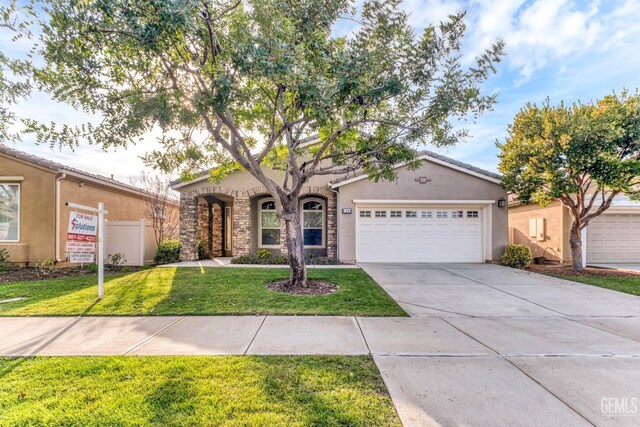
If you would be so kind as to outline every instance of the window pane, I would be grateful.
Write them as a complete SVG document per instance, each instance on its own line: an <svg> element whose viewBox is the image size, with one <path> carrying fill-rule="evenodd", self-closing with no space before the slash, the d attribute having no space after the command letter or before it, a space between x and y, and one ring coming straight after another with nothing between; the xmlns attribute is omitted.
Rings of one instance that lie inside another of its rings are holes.
<svg viewBox="0 0 640 427"><path fill-rule="evenodd" d="M303 229L304 241L304 246L322 246L322 229Z"/></svg>
<svg viewBox="0 0 640 427"><path fill-rule="evenodd" d="M371 211L360 211L359 214L360 218L371 218Z"/></svg>
<svg viewBox="0 0 640 427"><path fill-rule="evenodd" d="M322 212L311 211L313 212L303 212L303 228L322 228Z"/></svg>
<svg viewBox="0 0 640 427"><path fill-rule="evenodd" d="M279 228L279 221L277 217L275 212L264 211L260 214L262 215L261 223L263 228Z"/></svg>
<svg viewBox="0 0 640 427"><path fill-rule="evenodd" d="M308 201L310 202L305 202L303 205L303 210L322 210L323 204L317 201Z"/></svg>
<svg viewBox="0 0 640 427"><path fill-rule="evenodd" d="M262 233L261 240L261 245L279 245L280 241L280 229L264 229L260 232Z"/></svg>
<svg viewBox="0 0 640 427"><path fill-rule="evenodd" d="M262 203L262 209L265 210L274 210L276 209L275 202L273 201L269 201Z"/></svg>
<svg viewBox="0 0 640 427"><path fill-rule="evenodd" d="M15 184L0 184L0 240L15 241L19 240L18 232L19 228L19 185Z"/></svg>

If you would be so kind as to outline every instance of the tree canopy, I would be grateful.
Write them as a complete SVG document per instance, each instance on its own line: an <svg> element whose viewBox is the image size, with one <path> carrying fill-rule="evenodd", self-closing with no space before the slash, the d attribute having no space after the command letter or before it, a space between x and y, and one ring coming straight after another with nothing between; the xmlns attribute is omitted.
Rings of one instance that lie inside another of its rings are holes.
<svg viewBox="0 0 640 427"><path fill-rule="evenodd" d="M572 218L572 239L577 239L575 245L581 245L578 232L588 225L589 221L609 208L617 195L624 194L633 199L640 199L640 95L626 91L619 95L613 94L593 103L552 106L548 101L541 106L529 103L516 116L508 131L508 136L504 144L499 143L499 169L502 174L505 187L514 193L520 201L527 203L532 201L545 206L557 198L568 208ZM572 243L574 259L579 255L579 248Z"/></svg>
<svg viewBox="0 0 640 427"><path fill-rule="evenodd" d="M55 99L99 116L100 122L73 127L26 120L27 130L36 133L41 143L74 145L87 143L111 147L125 146L159 129L161 148L148 154L145 160L166 171L180 171L183 179L192 178L194 171L219 165L212 179L240 167L254 176L276 200L278 215L287 221L298 215L293 209L302 186L314 176L341 174L361 169L373 180L394 178L393 164L404 161L415 165L416 149L420 144L452 145L468 135L454 120L474 119L495 103L495 94L483 95L481 87L501 59L503 44L497 41L467 66L461 54L465 23L461 12L418 33L408 24L407 14L399 7L400 0L365 0L357 11L353 0L237 0L227 1L191 0L35 0L25 6L11 6L3 12L5 27L36 42L33 52L42 62L32 61L30 72L39 89L50 93ZM353 22L357 28L346 37L335 34L338 22ZM262 172L263 165L283 170L283 180L277 183Z"/></svg>

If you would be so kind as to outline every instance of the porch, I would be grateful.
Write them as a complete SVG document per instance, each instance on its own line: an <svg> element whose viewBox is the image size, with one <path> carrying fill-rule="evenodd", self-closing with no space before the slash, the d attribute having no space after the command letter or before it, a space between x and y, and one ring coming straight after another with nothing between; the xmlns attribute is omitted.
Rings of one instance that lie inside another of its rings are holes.
<svg viewBox="0 0 640 427"><path fill-rule="evenodd" d="M276 217L275 202L262 186L243 191L236 190L206 183L196 188L181 192L180 207L180 242L181 246L180 259L185 262L206 259L221 259L253 254L260 250L267 250L275 254L286 255L285 228L284 222ZM302 192L300 207L301 220L305 244L305 254L333 258L337 257L336 208L336 194L326 188L316 187L306 187Z"/></svg>

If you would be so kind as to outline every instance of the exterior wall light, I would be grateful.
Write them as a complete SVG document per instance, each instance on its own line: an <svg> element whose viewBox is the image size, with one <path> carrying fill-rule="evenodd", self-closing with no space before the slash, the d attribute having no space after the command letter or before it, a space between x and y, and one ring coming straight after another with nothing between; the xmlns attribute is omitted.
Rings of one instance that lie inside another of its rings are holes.
<svg viewBox="0 0 640 427"><path fill-rule="evenodd" d="M498 203L498 207L500 208L504 208L506 205L506 200L504 198L500 198L502 199L499 199L497 203Z"/></svg>

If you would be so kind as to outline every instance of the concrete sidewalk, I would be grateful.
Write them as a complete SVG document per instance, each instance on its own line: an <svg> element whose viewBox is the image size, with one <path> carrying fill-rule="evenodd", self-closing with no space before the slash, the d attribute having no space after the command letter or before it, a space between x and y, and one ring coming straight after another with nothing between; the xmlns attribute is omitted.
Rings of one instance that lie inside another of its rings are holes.
<svg viewBox="0 0 640 427"><path fill-rule="evenodd" d="M376 318L308 316L149 316L145 317L16 317L0 318L0 356L125 355L129 354L148 355L308 355L325 354L391 356L472 356L539 357L576 355L594 357L628 356L640 357L640 318L618 317L619 331L604 331L598 323L603 319L531 318L516 317L490 318Z"/></svg>

